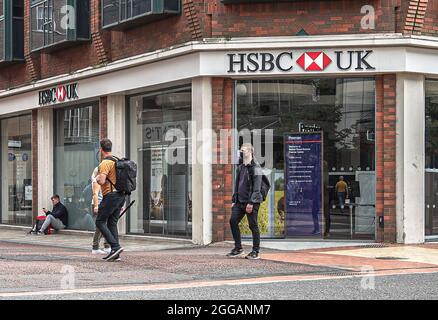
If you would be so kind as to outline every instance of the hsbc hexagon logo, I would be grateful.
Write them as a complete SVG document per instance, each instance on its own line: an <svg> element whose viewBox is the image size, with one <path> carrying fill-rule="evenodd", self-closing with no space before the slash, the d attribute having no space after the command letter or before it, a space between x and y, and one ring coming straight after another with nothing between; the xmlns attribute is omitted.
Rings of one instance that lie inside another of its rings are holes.
<svg viewBox="0 0 438 320"><path fill-rule="evenodd" d="M65 87L63 86L59 86L56 91L56 98L58 102L60 102L64 101L67 93Z"/></svg>
<svg viewBox="0 0 438 320"><path fill-rule="evenodd" d="M303 70L308 71L322 71L326 69L330 64L332 60L328 55L323 52L307 52L303 54L297 59L297 63Z"/></svg>

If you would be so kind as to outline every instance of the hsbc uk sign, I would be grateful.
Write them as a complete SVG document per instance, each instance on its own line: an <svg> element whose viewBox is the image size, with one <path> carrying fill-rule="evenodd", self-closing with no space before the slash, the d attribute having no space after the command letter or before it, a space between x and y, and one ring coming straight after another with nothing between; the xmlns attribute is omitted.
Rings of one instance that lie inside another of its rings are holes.
<svg viewBox="0 0 438 320"><path fill-rule="evenodd" d="M72 83L74 84L63 85L40 91L39 92L39 105L43 105L59 103L65 102L77 99L79 98L78 91L78 83Z"/></svg>
<svg viewBox="0 0 438 320"><path fill-rule="evenodd" d="M373 54L373 50L323 51L318 51L309 51L296 53L292 51L286 51L277 53L267 52L259 52L243 53L227 54L228 64L228 73L240 73L273 72L277 71L282 72L296 72L296 70L303 72L320 72L329 70L337 72L356 71L372 71L376 69L370 60Z"/></svg>

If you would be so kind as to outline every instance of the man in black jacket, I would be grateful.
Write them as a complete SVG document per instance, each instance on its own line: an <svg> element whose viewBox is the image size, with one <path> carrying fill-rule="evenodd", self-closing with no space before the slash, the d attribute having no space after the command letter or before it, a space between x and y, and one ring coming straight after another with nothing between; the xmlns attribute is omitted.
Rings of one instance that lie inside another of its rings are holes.
<svg viewBox="0 0 438 320"><path fill-rule="evenodd" d="M56 230L58 230L66 228L68 221L68 214L67 210L64 205L60 201L59 195L55 195L50 198L53 205L53 211L48 211L44 208L43 210L46 214L46 218L41 228L36 234L44 234L44 232L50 225Z"/></svg>
<svg viewBox="0 0 438 320"><path fill-rule="evenodd" d="M244 161L238 167L236 178L234 193L232 201L232 213L230 221L230 225L235 243L235 248L226 256L231 257L243 256L244 252L241 242L241 237L239 224L246 214L249 223L249 227L252 233L253 241L253 246L252 251L245 257L248 259L259 259L260 239L260 233L258 225L258 211L263 198L260 191L262 182L262 171L260 165L254 161L253 156L254 150L252 144L246 143L240 147L240 158Z"/></svg>

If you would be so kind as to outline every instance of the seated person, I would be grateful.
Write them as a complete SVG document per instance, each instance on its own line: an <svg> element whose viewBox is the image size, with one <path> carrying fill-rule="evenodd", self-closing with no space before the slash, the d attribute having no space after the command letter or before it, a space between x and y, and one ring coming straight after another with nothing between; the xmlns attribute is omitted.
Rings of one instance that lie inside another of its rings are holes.
<svg viewBox="0 0 438 320"><path fill-rule="evenodd" d="M58 230L66 228L68 219L68 214L67 210L64 205L60 201L59 195L52 195L51 199L53 206L53 211L47 211L44 207L43 210L46 214L46 218L41 228L37 233L39 235L44 234L44 232L50 225L56 230Z"/></svg>

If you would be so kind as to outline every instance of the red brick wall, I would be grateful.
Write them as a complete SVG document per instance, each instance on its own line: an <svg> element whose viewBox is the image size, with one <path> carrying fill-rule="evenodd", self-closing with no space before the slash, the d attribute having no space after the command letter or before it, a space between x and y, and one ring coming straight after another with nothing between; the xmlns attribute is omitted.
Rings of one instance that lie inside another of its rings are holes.
<svg viewBox="0 0 438 320"><path fill-rule="evenodd" d="M438 1L434 0L429 0L428 3L427 9L424 20L424 24L422 30L422 35L438 36Z"/></svg>
<svg viewBox="0 0 438 320"><path fill-rule="evenodd" d="M218 0L208 3L208 12L212 14L213 37L271 36L294 35L303 28L311 35L357 33L367 33L394 32L396 23L395 7L401 0L363 0L323 1L319 2L309 1L302 1L291 3L257 4L246 4L222 5ZM360 9L365 5L372 5L376 11L376 30L363 30L360 23L363 17Z"/></svg>
<svg viewBox="0 0 438 320"><path fill-rule="evenodd" d="M97 66L119 59L172 46L193 40L200 40L206 37L275 36L289 36L294 35L303 28L311 35L357 33L410 32L407 26L409 13L412 14L412 7L426 8L426 12L414 10L424 22L423 34L434 35L438 34L438 2L429 0L369 0L307 1L267 4L243 4L225 5L219 0L182 0L182 14L122 31L101 30L100 0L91 0L91 41L48 54L38 53L30 53L29 42L29 0L25 0L25 52L26 62L10 66L0 66L0 90L26 84L39 79L68 73L91 66ZM376 10L376 30L361 30L360 23L363 16L360 12L362 5L373 5ZM396 7L400 8L397 14Z"/></svg>
<svg viewBox="0 0 438 320"><path fill-rule="evenodd" d="M229 220L231 216L232 182L232 164L214 164L212 167L212 174L213 202L212 206L213 222L213 242L222 241L232 239L231 232L229 226ZM213 78L212 82L213 108L213 128L219 138L221 129L232 129L232 94L233 90L232 85L232 80L225 78ZM219 160L223 149L226 144L218 139L216 146L213 146L213 151ZM229 136L228 146L231 146L232 138ZM228 156L231 157L230 148L228 148Z"/></svg>
<svg viewBox="0 0 438 320"><path fill-rule="evenodd" d="M396 242L396 75L384 75L376 77L376 141L377 145L376 158L376 239L379 242ZM384 216L384 230L380 229L378 221L380 216Z"/></svg>

